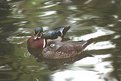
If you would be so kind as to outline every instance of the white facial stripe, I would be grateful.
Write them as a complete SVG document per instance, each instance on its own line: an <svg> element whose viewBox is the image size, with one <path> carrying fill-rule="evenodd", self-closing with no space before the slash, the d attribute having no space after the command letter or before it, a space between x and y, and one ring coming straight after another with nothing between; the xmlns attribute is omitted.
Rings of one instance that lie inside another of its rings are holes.
<svg viewBox="0 0 121 81"><path fill-rule="evenodd" d="M36 36L34 36L34 40L38 39L39 38L36 34Z"/></svg>

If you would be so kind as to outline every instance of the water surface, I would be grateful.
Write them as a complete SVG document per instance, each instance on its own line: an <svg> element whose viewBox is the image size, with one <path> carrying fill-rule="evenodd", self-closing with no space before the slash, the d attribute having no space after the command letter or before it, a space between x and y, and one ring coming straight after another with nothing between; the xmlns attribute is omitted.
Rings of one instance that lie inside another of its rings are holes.
<svg viewBox="0 0 121 81"><path fill-rule="evenodd" d="M100 0L102 1L96 0L1 0L0 3L0 81L82 81L80 80L89 81L120 81L121 77L121 48L121 33L120 35L121 29L121 4L120 6L121 2L120 0ZM49 69L47 65L43 62L41 63L36 61L36 59L28 53L26 46L26 41L34 32L34 28L38 26L42 26L45 30L56 28L61 26L64 25L69 25L72 27L69 31L66 36L75 41L86 40L91 39L89 38L94 38L94 42L85 49L84 53L91 54L95 57L87 57L79 60L71 64L66 65L65 67L54 70L54 71Z"/></svg>

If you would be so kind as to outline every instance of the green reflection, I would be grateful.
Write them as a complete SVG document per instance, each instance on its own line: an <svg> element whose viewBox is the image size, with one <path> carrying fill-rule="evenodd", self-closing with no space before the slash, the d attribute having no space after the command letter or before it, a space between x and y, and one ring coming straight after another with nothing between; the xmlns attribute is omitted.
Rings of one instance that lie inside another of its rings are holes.
<svg viewBox="0 0 121 81"><path fill-rule="evenodd" d="M66 35L73 39L76 37L78 37L96 32L94 28L94 27L103 28L107 30L110 30L116 32L113 34L111 34L99 36L95 38L95 43L97 43L101 41L112 41L110 42L117 46L115 47L117 48L102 49L85 51L85 53L93 54L97 55L108 54L108 53L113 55L114 56L110 58L106 58L106 60L115 62L113 63L115 70L115 77L120 78L120 67L120 48L121 44L120 39L121 14L121 7L120 5L121 1L119 0L100 0L102 1L96 0L49 0L1 0L0 3L0 81L38 81L49 81L50 76L52 71L51 71L47 68L46 64L37 62L35 58L34 57L29 55L27 50L26 47L26 41L28 37L29 36L33 33L34 27L38 26L42 26L49 29L57 27L64 25L71 25L71 28L70 32ZM81 39L76 39L79 40Z"/></svg>

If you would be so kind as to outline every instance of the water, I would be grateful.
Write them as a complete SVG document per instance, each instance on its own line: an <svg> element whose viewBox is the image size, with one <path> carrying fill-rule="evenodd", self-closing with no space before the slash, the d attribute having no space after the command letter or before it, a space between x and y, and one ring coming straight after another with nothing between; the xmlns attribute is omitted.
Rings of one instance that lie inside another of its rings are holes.
<svg viewBox="0 0 121 81"><path fill-rule="evenodd" d="M0 5L0 81L82 81L80 80L89 81L120 81L121 77L121 48L121 33L120 35L121 29L121 5L121 1L119 0L78 0L36 0L1 0ZM85 49L84 53L92 54L95 57L87 57L75 62L71 64L66 65L66 67L60 68L56 70L50 70L45 63L41 63L36 61L34 57L29 54L26 48L26 41L34 32L34 28L38 26L42 26L45 30L55 28L63 25L70 25L71 27L70 31L67 33L66 37L68 37L73 40L87 40L91 38L94 38L94 42Z"/></svg>

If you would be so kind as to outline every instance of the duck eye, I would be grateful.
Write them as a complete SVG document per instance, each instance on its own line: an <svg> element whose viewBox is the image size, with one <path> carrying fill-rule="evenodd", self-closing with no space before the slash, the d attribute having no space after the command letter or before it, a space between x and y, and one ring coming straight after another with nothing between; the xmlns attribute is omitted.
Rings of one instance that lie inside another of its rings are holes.
<svg viewBox="0 0 121 81"><path fill-rule="evenodd" d="M50 44L50 47L55 47L55 44Z"/></svg>

